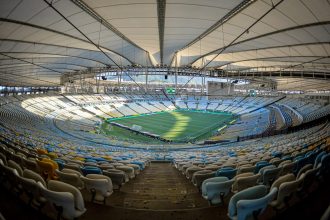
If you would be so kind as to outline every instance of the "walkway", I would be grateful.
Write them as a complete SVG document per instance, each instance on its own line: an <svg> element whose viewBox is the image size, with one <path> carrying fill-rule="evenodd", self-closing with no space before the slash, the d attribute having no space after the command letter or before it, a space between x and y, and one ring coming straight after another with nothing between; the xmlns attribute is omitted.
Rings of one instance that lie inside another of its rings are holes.
<svg viewBox="0 0 330 220"><path fill-rule="evenodd" d="M209 207L208 202L202 198L196 187L190 182L169 163L151 163L149 167L148 167L134 179L123 185L119 192L115 192L109 199L107 202L112 206L119 207L154 210L176 210L198 208L204 208Z"/></svg>

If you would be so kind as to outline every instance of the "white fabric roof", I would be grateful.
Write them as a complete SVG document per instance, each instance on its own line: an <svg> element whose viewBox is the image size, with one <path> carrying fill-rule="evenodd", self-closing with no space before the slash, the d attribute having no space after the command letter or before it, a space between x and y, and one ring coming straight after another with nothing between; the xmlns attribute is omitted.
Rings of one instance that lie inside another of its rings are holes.
<svg viewBox="0 0 330 220"><path fill-rule="evenodd" d="M286 70L315 71L329 74L330 66L330 4L328 0L208 0L202 1L192 0L50 0L0 0L0 81L5 85L58 85L62 74L84 70L88 68L114 66L123 67L134 64L149 66L160 64L175 66L195 66L201 68L213 68L245 71ZM160 3L166 3L164 8L160 7ZM163 12L164 18L160 16Z"/></svg>

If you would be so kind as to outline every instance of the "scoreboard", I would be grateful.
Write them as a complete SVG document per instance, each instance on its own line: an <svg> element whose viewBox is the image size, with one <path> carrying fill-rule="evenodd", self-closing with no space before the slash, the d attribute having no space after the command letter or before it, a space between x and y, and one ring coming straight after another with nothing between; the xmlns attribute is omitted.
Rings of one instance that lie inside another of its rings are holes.
<svg viewBox="0 0 330 220"><path fill-rule="evenodd" d="M175 94L176 90L175 92L175 88L169 87L167 88L166 89L166 94Z"/></svg>

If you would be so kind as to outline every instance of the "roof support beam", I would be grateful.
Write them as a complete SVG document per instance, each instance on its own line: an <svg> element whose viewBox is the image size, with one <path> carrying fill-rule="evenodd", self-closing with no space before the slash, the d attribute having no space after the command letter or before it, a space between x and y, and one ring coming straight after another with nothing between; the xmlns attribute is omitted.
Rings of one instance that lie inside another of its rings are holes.
<svg viewBox="0 0 330 220"><path fill-rule="evenodd" d="M285 45L269 47L265 47L260 49L254 50L246 50L238 51L237 53L247 52L254 51L260 51L272 49L285 48L292 48L300 46L310 46L315 45L330 44L330 42L315 42L311 43L303 43L299 44ZM229 61L221 65L216 66L214 67L213 65L213 68L220 68L229 64L231 64L244 61L261 60L263 60L271 58L279 58L283 57L287 58L294 57L321 57L319 56L314 56L316 55L310 56L293 56L287 55L289 56L272 57L254 58L244 59L232 61Z"/></svg>
<svg viewBox="0 0 330 220"><path fill-rule="evenodd" d="M112 25L100 15L95 11L87 5L87 4L80 0L71 0L71 2L72 2L79 7L88 14L103 25L105 27L127 42L137 48L143 51L148 54L149 59L150 63L152 63L149 56L149 52L139 46L134 42L127 37Z"/></svg>
<svg viewBox="0 0 330 220"><path fill-rule="evenodd" d="M329 56L323 56L325 57L320 57L313 60L308 61L304 62L299 63L301 64L292 65L288 67L281 69L281 71L284 70L293 68L299 66L303 66L305 64L312 63L316 61L323 60L321 59L329 58Z"/></svg>
<svg viewBox="0 0 330 220"><path fill-rule="evenodd" d="M229 46L234 46L238 45L251 41L277 34L287 32L293 30L301 29L311 27L323 25L329 25L330 23L330 21L321 21L323 22L318 22L301 25L278 30L264 34L244 40L238 42L231 45ZM200 56L190 62L190 64L192 64L202 58L216 53L224 49L224 48L228 48L228 46L224 46L226 47L219 48L207 53ZM258 48L258 50L270 48L272 47L260 47L262 48Z"/></svg>
<svg viewBox="0 0 330 220"><path fill-rule="evenodd" d="M33 77L21 75L13 73L0 72L2 76L3 75L8 75L15 76L20 78L25 77L23 78L31 79L31 80L40 82L49 84L57 86L61 86L61 84L59 83L55 83L51 81L40 79ZM25 84L23 85L27 85L29 84L25 79L24 84L22 81L22 85ZM10 80L9 77L8 79Z"/></svg>
<svg viewBox="0 0 330 220"><path fill-rule="evenodd" d="M163 62L163 58L164 50L163 52L164 44L164 38L165 20L165 16L166 4L166 0L157 0L157 5L158 23L159 37L160 55L160 63L162 66Z"/></svg>
<svg viewBox="0 0 330 220"><path fill-rule="evenodd" d="M22 25L38 29L51 32L57 34L72 38L76 40L84 42L90 44L92 44L90 41L79 38L72 35L71 35L61 32L55 30L40 26L29 23L24 22L5 18L0 18L0 21L5 22L7 22ZM115 51L108 48L102 47L102 48L111 52L121 57L122 57L132 64L134 63L131 60ZM97 47L98 50L102 50L101 47ZM76 49L80 49L84 50L84 48L78 48ZM58 45L58 46L62 46L63 47L62 45ZM46 2L48 1L43 0ZM95 44L92 45L96 46L95 45ZM68 48L70 48L69 46Z"/></svg>
<svg viewBox="0 0 330 220"><path fill-rule="evenodd" d="M227 45L220 50L211 60L205 63L199 71L200 72L202 71L212 62L224 51L229 47L233 45L238 39L255 25L258 23L266 16L272 11L285 0L280 0L279 2L274 5L261 16L256 20L242 32ZM194 77L194 76L188 80L184 85L183 87L185 87Z"/></svg>
<svg viewBox="0 0 330 220"><path fill-rule="evenodd" d="M32 62L24 60L19 58L13 57L9 55L3 54L5 53L0 52L0 55L13 59L21 61L25 63L26 63L37 66L41 68L49 70L53 72L60 73L58 74L63 74L63 73L52 69L47 67L45 67L41 65L36 64Z"/></svg>
<svg viewBox="0 0 330 220"><path fill-rule="evenodd" d="M74 47L70 47L53 44L44 43L28 41L19 40L11 39L5 39L1 38L0 41L12 42L19 43L27 44L40 45L53 47L57 47L65 49L80 50L83 52L94 53L100 53L97 51L91 50ZM38 54L45 55L43 54L55 55L59 55L65 57L71 57L78 58L86 60L93 61L99 63L103 65L108 65L108 64L98 60L80 56L75 56L68 54L53 53L37 52L31 52L24 51L20 52L16 51L10 52L12 51L0 51L0 52L5 53L13 53L34 54Z"/></svg>
<svg viewBox="0 0 330 220"><path fill-rule="evenodd" d="M229 20L237 14L249 6L257 0L244 0L231 10L218 21L210 27L200 35L196 38L190 42L185 46L177 51L177 52L185 49L189 47L205 37L214 31Z"/></svg>
<svg viewBox="0 0 330 220"><path fill-rule="evenodd" d="M105 51L103 51L101 47L95 43L84 33L76 26L65 16L53 6L52 2L49 2L46 0L43 1L58 14L66 21L75 29L82 35L86 38L89 43L93 45L113 63L119 68L121 69L122 67L117 64Z"/></svg>
<svg viewBox="0 0 330 220"><path fill-rule="evenodd" d="M36 61L38 62L34 62L34 64L45 65L62 65L75 66L85 68L89 68L89 66L82 65L75 63L68 63L70 62L63 63L61 62L53 63L42 61ZM19 65L23 63L14 63L10 65L7 64L3 65L0 64L0 69L13 68L17 67L17 65L24 66L28 66L32 64L27 64L21 65Z"/></svg>
<svg viewBox="0 0 330 220"><path fill-rule="evenodd" d="M73 27L81 34L86 38L88 42L89 42L93 45L106 57L113 63L122 71L123 69L123 67L121 66L112 59L101 47L94 42L84 33L75 25L65 16L58 10L53 6L52 2L49 2L46 0L43 1L58 14ZM143 89L128 73L127 75L136 85L142 89Z"/></svg>

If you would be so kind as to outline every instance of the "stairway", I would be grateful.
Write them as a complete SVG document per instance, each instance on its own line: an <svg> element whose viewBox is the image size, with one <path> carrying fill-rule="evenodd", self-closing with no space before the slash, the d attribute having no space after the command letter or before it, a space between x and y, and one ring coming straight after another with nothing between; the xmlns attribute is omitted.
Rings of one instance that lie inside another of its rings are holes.
<svg viewBox="0 0 330 220"><path fill-rule="evenodd" d="M155 210L177 210L209 207L207 200L203 199L195 186L183 175L169 163L160 163L154 162L134 179L123 185L120 191L114 193L109 199L109 203L115 206L119 206L129 208Z"/></svg>

